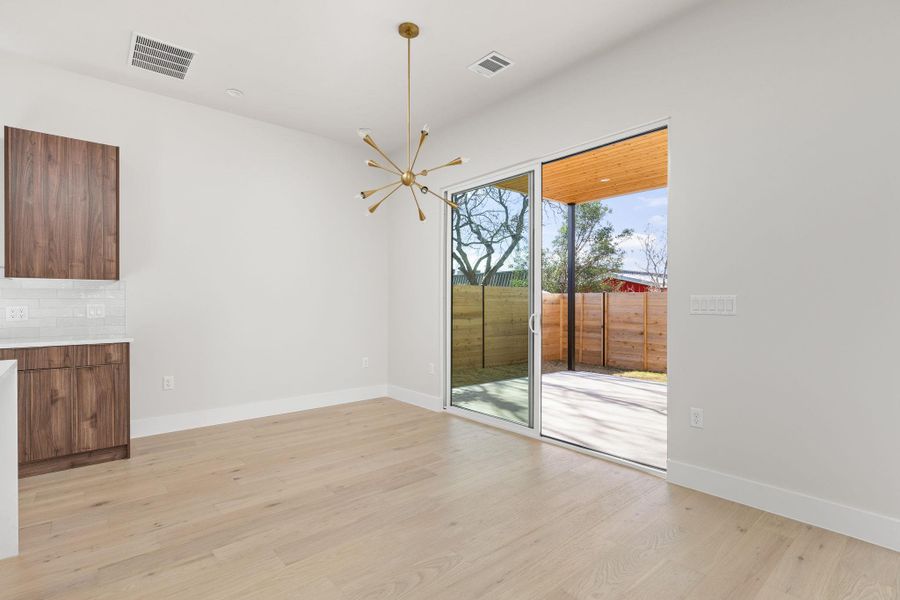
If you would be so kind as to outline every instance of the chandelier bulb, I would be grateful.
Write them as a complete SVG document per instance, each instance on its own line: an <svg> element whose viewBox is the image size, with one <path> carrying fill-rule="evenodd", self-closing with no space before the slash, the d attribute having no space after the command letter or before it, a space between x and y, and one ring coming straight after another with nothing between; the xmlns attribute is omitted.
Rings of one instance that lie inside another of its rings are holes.
<svg viewBox="0 0 900 600"><path fill-rule="evenodd" d="M467 157L460 157L460 162L464 164L469 162L470 159Z"/></svg>
<svg viewBox="0 0 900 600"><path fill-rule="evenodd" d="M423 134L428 135L430 132L430 128L428 124L426 122L426 124L422 126L421 131Z"/></svg>
<svg viewBox="0 0 900 600"><path fill-rule="evenodd" d="M358 136L362 139L364 139L371 134L371 129L365 128L359 128L357 131Z"/></svg>
<svg viewBox="0 0 900 600"><path fill-rule="evenodd" d="M361 193L357 193L354 197L354 199L359 200L361 200L365 198L365 197L364 193L360 192Z"/></svg>

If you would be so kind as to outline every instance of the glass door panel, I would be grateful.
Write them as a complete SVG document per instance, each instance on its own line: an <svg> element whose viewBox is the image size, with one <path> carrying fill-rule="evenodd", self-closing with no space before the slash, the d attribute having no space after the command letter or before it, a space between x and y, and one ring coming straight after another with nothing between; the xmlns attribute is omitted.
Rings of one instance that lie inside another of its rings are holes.
<svg viewBox="0 0 900 600"><path fill-rule="evenodd" d="M529 427L533 425L533 413L531 366L534 340L532 313L531 207L534 183L532 172L520 175L453 194L452 199L460 207L452 212L450 228L451 292L450 363L450 405Z"/></svg>

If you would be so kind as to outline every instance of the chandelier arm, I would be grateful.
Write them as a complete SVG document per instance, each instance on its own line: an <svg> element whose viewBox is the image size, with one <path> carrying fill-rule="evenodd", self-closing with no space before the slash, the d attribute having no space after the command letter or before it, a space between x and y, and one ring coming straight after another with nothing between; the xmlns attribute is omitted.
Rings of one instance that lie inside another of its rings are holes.
<svg viewBox="0 0 900 600"><path fill-rule="evenodd" d="M413 170L421 149L423 147L425 139L426 139L428 135L425 131L421 132L419 141L417 149L414 155L409 167L409 171L412 172Z"/></svg>
<svg viewBox="0 0 900 600"><path fill-rule="evenodd" d="M393 185L402 185L402 182L398 181L393 181L378 188L372 190L368 190L364 192L364 198L369 197L380 191L381 191Z"/></svg>
<svg viewBox="0 0 900 600"><path fill-rule="evenodd" d="M459 165L463 163L461 158L456 158L446 163L433 168L428 169L424 169L420 172L415 174L418 176L422 175L423 176L428 174L432 172L446 167Z"/></svg>
<svg viewBox="0 0 900 600"><path fill-rule="evenodd" d="M424 186L417 184L423 193L428 193L438 198L452 208L457 210L458 205L454 202L434 192L430 189Z"/></svg>
<svg viewBox="0 0 900 600"><path fill-rule="evenodd" d="M402 173L404 171L390 159L380 148L371 137L370 135L366 135L363 141L367 144L374 149L384 158L396 169L398 173Z"/></svg>
<svg viewBox="0 0 900 600"><path fill-rule="evenodd" d="M409 186L412 195L418 210L419 220L421 221L425 221L425 215L420 206L417 195L416 196L415 189L411 186Z"/></svg>
<svg viewBox="0 0 900 600"><path fill-rule="evenodd" d="M366 164L371 167L380 169L393 174L398 175L403 174L399 171L394 169L388 168L374 161L370 161Z"/></svg>
<svg viewBox="0 0 900 600"><path fill-rule="evenodd" d="M402 183L397 183L396 187L392 190L383 198L379 201L368 208L369 213L374 213L380 205L399 189L402 185Z"/></svg>

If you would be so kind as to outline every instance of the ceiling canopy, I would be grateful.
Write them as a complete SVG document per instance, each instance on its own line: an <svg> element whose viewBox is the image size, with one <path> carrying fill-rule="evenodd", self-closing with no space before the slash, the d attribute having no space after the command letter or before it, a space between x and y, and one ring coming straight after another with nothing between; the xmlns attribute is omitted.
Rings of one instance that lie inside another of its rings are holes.
<svg viewBox="0 0 900 600"><path fill-rule="evenodd" d="M668 160L667 128L656 131L597 148L545 164L542 173L543 197L547 200L551 200L566 204L575 204L660 188L667 186Z"/></svg>

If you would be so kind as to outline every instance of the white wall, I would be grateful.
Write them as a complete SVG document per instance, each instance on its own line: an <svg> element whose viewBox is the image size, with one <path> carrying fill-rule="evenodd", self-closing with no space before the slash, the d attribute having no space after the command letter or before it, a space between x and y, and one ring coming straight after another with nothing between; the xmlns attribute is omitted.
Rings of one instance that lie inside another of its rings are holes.
<svg viewBox="0 0 900 600"><path fill-rule="evenodd" d="M900 256L897 228L900 221L899 84L895 66L900 52L900 5L895 1L733 0L713 3L445 130L432 132L425 162L461 153L473 158L465 167L442 172L440 182L459 181L661 118L670 116L670 391L669 450L671 479L900 548L900 399L895 382L900 321L896 270ZM428 208L429 220L421 226L405 201L392 206L390 297L390 384L433 399L441 395L440 377L426 373L427 362L441 363L441 229L435 205ZM688 298L691 293L737 293L741 315L735 318L689 317ZM705 430L688 427L690 406L705 408Z"/></svg>
<svg viewBox="0 0 900 600"><path fill-rule="evenodd" d="M233 418L300 408L308 405L380 395L387 381L386 349L387 273L386 221L369 219L362 203L350 200L370 176L361 165L365 152L352 130L344 144L9 57L0 57L0 123L121 146L121 272L127 288L127 332L136 339L132 346L132 413L138 434L213 421L223 416ZM162 392L162 375L176 375L176 390ZM362 356L369 356L369 369L361 369ZM158 417L189 412L175 420Z"/></svg>

